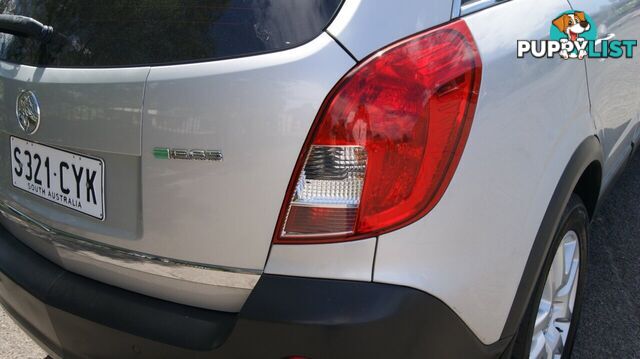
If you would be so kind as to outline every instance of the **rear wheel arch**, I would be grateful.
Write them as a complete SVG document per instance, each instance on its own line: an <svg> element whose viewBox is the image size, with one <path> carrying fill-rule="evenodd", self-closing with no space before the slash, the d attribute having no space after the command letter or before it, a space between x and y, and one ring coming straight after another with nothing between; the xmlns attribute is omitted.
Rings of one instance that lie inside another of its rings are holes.
<svg viewBox="0 0 640 359"><path fill-rule="evenodd" d="M589 164L580 177L573 191L577 195L579 196L585 205L588 211L590 220L594 218L594 214L601 194L602 176L602 166L601 162L595 160Z"/></svg>
<svg viewBox="0 0 640 359"><path fill-rule="evenodd" d="M603 154L601 144L596 136L590 136L583 140L574 152L567 164L558 182L537 233L522 276L510 311L502 333L501 338L513 337L516 333L524 316L548 252L559 224L562 214L571 197L575 193L582 199L588 210L591 219L595 211L600 194L602 175Z"/></svg>

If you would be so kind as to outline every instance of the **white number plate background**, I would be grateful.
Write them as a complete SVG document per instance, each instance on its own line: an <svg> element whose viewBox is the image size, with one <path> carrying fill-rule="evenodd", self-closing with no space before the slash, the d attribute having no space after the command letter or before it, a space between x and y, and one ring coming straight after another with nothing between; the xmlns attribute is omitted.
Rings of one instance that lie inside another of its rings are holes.
<svg viewBox="0 0 640 359"><path fill-rule="evenodd" d="M14 186L40 197L94 217L102 221L105 217L103 191L104 185L104 165L103 161L56 149L46 146L11 137L12 180Z"/></svg>

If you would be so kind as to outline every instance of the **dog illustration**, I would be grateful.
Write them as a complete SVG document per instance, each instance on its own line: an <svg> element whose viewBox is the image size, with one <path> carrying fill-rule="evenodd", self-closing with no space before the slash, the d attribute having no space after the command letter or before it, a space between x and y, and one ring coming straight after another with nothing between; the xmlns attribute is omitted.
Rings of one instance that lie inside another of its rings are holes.
<svg viewBox="0 0 640 359"><path fill-rule="evenodd" d="M552 22L561 32L567 35L567 39L560 39L561 43L565 43L569 41L578 42L587 41L580 36L585 32L590 30L590 25L586 18L585 13L580 11L574 11L576 12L564 14L557 18ZM584 50L580 50L577 54L573 53L569 54L566 49L560 52L560 54L564 59L568 59L569 57L583 59L587 52Z"/></svg>

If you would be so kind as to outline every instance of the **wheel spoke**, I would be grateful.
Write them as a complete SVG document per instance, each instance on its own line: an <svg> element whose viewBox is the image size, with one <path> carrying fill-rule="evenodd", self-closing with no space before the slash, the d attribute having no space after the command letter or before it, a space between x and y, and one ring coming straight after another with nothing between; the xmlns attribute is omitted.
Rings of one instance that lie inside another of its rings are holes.
<svg viewBox="0 0 640 359"><path fill-rule="evenodd" d="M542 332L540 332L536 335L534 335L531 346L530 355L530 359L541 359L545 358L546 352L546 340Z"/></svg>
<svg viewBox="0 0 640 359"><path fill-rule="evenodd" d="M534 326L534 332L541 332L549 326L551 319L552 302L548 302L542 301L539 307Z"/></svg>
<svg viewBox="0 0 640 359"><path fill-rule="evenodd" d="M563 342L566 343L568 332L570 328L570 322L568 322L556 321L555 326L556 328L560 333Z"/></svg>
<svg viewBox="0 0 640 359"><path fill-rule="evenodd" d="M564 256L558 252L554 258L551 266L547 281L550 281L553 289L553 296L555 297L559 289L561 288L565 278L564 271ZM563 247L564 246L560 246L559 251L564 252Z"/></svg>
<svg viewBox="0 0 640 359"><path fill-rule="evenodd" d="M553 358L555 354L561 354L563 349L563 339L559 331L554 327L550 327L545 335L547 346L547 352L549 358Z"/></svg>

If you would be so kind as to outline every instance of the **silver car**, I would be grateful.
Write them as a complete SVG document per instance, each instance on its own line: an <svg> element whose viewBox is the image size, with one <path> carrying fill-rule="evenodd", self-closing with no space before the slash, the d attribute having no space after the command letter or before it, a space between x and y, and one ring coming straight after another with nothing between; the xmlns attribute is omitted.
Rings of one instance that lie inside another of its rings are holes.
<svg viewBox="0 0 640 359"><path fill-rule="evenodd" d="M400 0L161 0L115 1L57 0L0 0L0 303L31 337L54 358L569 358L583 296L589 223L603 196L628 161L640 137L640 59L633 54L640 36L640 2L633 0Z"/></svg>

